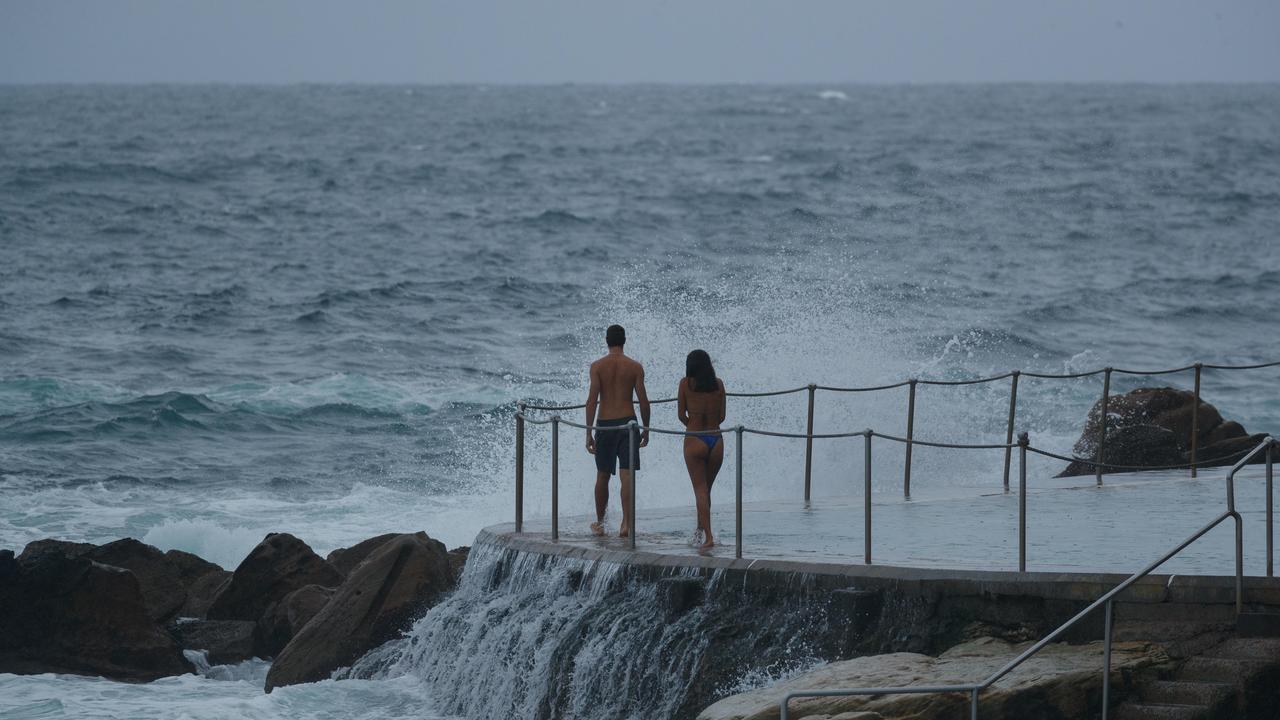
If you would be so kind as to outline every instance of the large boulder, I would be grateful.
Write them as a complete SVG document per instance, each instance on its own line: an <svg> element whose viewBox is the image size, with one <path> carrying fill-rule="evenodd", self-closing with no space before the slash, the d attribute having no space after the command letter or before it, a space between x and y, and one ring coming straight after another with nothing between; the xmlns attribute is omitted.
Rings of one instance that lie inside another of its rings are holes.
<svg viewBox="0 0 1280 720"><path fill-rule="evenodd" d="M979 638L957 646L936 657L904 652L870 656L824 664L774 685L721 699L697 715L698 720L770 720L779 717L779 700L791 691L921 685L956 685L981 681L1032 643L1011 644L991 638ZM983 692L979 701L980 717L1005 718L1052 718L1089 717L1101 711L1100 642L1084 645L1051 644ZM960 693L944 694L897 694L873 696L841 696L793 699L789 707L792 719L842 718L934 720L968 717L968 697ZM1112 685L1122 689L1124 680L1140 672L1153 672L1167 664L1168 656L1155 644L1116 642L1112 650Z"/></svg>
<svg viewBox="0 0 1280 720"><path fill-rule="evenodd" d="M186 600L178 612L178 617L185 618L206 619L209 607L230 581L233 575L231 571L219 570L202 576L193 582L187 589Z"/></svg>
<svg viewBox="0 0 1280 720"><path fill-rule="evenodd" d="M1196 405L1194 392L1168 387L1138 389L1108 398L1107 431L1101 461L1106 464L1139 467L1158 467L1190 463L1193 421ZM1201 466L1232 464L1263 439L1262 435L1250 436L1238 422L1226 421L1215 407L1201 399L1196 427L1196 463ZM1076 457L1093 459L1096 455L1102 428L1101 399L1091 409L1081 436L1073 448ZM1087 461L1074 461L1058 477L1092 474L1095 466ZM1261 453L1256 461L1263 461Z"/></svg>
<svg viewBox="0 0 1280 720"><path fill-rule="evenodd" d="M287 533L270 533L247 555L208 609L207 618L214 620L245 620L257 622L263 615L266 609L292 592L306 585L315 584L327 587L337 587L342 581L342 575L301 540Z"/></svg>
<svg viewBox="0 0 1280 720"><path fill-rule="evenodd" d="M223 572L220 567L189 553L173 550L166 553L132 538L124 538L90 550L83 555L97 562L130 570L137 577L152 619L161 622L174 617L187 602L189 588L206 575Z"/></svg>
<svg viewBox="0 0 1280 720"><path fill-rule="evenodd" d="M29 542L17 558L18 563L30 563L47 554L51 554L70 557L77 557L98 548L95 544L66 541L49 538Z"/></svg>
<svg viewBox="0 0 1280 720"><path fill-rule="evenodd" d="M47 544L23 555L26 559L10 569L10 575L0 586L0 672L24 674L50 672L99 675L120 680L144 681L193 671L174 639L153 621L136 575L131 571L94 562L82 554L63 554Z"/></svg>
<svg viewBox="0 0 1280 720"><path fill-rule="evenodd" d="M279 653L300 630L326 606L336 589L315 585L308 585L294 591L268 609L258 623L256 648L260 657L272 657Z"/></svg>
<svg viewBox="0 0 1280 720"><path fill-rule="evenodd" d="M454 586L455 578L447 551L443 544L421 532L399 536L386 542L355 569L321 611L296 635L276 658L267 677L265 689L325 679L336 669L349 665L360 656L406 629L411 621L437 602L441 596Z"/></svg>
<svg viewBox="0 0 1280 720"><path fill-rule="evenodd" d="M47 555L70 557L83 557L99 563L129 570L136 576L151 618L158 622L164 622L180 614L180 610L187 604L190 590L209 575L223 572L220 567L189 553L176 550L165 552L132 538L126 538L99 546L88 543L80 543L51 539L38 540L28 544L19 558L19 563L32 563Z"/></svg>
<svg viewBox="0 0 1280 720"><path fill-rule="evenodd" d="M332 551L325 559L338 570L345 577L370 555L388 541L398 536L398 533L387 533L364 540L349 548L340 548Z"/></svg>

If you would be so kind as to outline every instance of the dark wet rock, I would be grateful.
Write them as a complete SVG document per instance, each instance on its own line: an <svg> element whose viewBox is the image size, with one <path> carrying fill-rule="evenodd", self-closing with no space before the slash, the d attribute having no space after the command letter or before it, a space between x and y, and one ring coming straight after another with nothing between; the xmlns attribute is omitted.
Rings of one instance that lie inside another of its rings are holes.
<svg viewBox="0 0 1280 720"><path fill-rule="evenodd" d="M455 578L461 578L470 549L470 546L461 546L448 552L450 563L453 569Z"/></svg>
<svg viewBox="0 0 1280 720"><path fill-rule="evenodd" d="M229 583L233 575L232 571L218 570L204 575L200 577L189 585L185 602L178 612L178 617L200 619L206 619L209 608L225 586Z"/></svg>
<svg viewBox="0 0 1280 720"><path fill-rule="evenodd" d="M84 556L97 562L131 570L137 577L152 619L161 622L175 616L186 603L189 587L206 574L221 572L221 568L189 553L173 550L166 553L132 538L126 538L100 546L86 552Z"/></svg>
<svg viewBox="0 0 1280 720"><path fill-rule="evenodd" d="M293 591L310 584L334 588L342 582L342 574L314 552L306 543L287 533L268 534L244 559L208 609L207 618L217 620L245 620L258 621L269 606L279 601Z"/></svg>
<svg viewBox="0 0 1280 720"><path fill-rule="evenodd" d="M272 657L279 653L302 628L326 606L336 589L316 585L308 585L294 591L268 609L258 623L258 630L256 650L261 657Z"/></svg>
<svg viewBox="0 0 1280 720"><path fill-rule="evenodd" d="M44 539L30 542L17 558L19 563L29 563L48 553L70 557L76 557L96 549L97 546L90 543L81 543L52 539Z"/></svg>
<svg viewBox="0 0 1280 720"><path fill-rule="evenodd" d="M456 582L445 545L421 532L399 536L386 542L355 569L321 611L296 635L276 658L267 676L266 689L323 679L339 668L349 665L366 652L399 634L454 586Z"/></svg>
<svg viewBox="0 0 1280 720"><path fill-rule="evenodd" d="M16 575L19 567L12 550L0 550L0 581L6 581Z"/></svg>
<svg viewBox="0 0 1280 720"><path fill-rule="evenodd" d="M360 542L348 548L340 548L333 551L325 559L338 570L344 577L350 574L352 570L390 539L397 537L397 533L386 533Z"/></svg>
<svg viewBox="0 0 1280 720"><path fill-rule="evenodd" d="M173 623L168 630L183 649L206 651L209 664L214 665L235 663L254 657L256 623L246 621L191 620Z"/></svg>
<svg viewBox="0 0 1280 720"><path fill-rule="evenodd" d="M1141 467L1155 467L1188 464L1191 460L1192 432L1196 401L1194 392L1168 387L1138 389L1109 398L1106 439L1101 460L1105 464ZM1262 435L1250 436L1239 422L1225 420L1214 406L1201 399L1196 425L1196 463L1205 467L1233 463L1263 439ZM1100 399L1090 411L1084 430L1073 451L1076 457L1093 459L1096 455L1102 424ZM1091 462L1074 461L1058 477L1092 474L1096 469Z"/></svg>
<svg viewBox="0 0 1280 720"><path fill-rule="evenodd" d="M75 547L67 547L68 553L57 552L55 545L47 542L26 553L12 576L0 585L0 671L23 674L51 672L98 675L121 680L145 681L193 671L175 640L152 620L137 577L132 571L93 562Z"/></svg>

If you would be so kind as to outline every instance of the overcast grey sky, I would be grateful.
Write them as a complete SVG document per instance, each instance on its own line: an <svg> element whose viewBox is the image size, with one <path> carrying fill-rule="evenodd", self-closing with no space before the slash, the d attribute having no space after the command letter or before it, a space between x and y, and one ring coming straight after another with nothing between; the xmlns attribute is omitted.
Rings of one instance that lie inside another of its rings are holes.
<svg viewBox="0 0 1280 720"><path fill-rule="evenodd" d="M624 82L976 82L1037 81L1280 82L1280 1L1084 0L866 0L731 1L501 0L335 2L323 0L0 0L0 82L338 82L491 83Z"/></svg>

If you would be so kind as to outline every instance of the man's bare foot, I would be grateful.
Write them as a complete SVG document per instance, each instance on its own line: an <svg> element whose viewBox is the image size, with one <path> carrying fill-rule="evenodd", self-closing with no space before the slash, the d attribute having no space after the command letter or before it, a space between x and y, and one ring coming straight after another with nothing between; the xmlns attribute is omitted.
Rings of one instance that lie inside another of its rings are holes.
<svg viewBox="0 0 1280 720"><path fill-rule="evenodd" d="M594 536L605 536L605 530L603 525L601 521L598 521L591 523L590 528Z"/></svg>
<svg viewBox="0 0 1280 720"><path fill-rule="evenodd" d="M703 544L699 545L697 550L708 550L715 546L713 539L709 535Z"/></svg>
<svg viewBox="0 0 1280 720"><path fill-rule="evenodd" d="M620 527L618 537L623 538L630 536L630 529L628 525L624 523Z"/></svg>

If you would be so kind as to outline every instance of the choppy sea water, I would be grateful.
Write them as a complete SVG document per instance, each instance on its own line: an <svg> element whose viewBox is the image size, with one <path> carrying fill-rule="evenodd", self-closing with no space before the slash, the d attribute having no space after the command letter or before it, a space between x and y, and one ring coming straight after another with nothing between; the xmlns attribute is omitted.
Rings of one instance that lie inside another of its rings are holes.
<svg viewBox="0 0 1280 720"><path fill-rule="evenodd" d="M0 548L48 536L99 542L127 535L233 566L267 531L290 530L323 552L384 531L424 529L452 546L469 543L478 528L511 517L512 412L519 398L581 402L587 362L603 351L603 326L621 321L655 397L673 394L688 349L706 347L731 390L769 390L809 384L866 385L917 377L960 378L1023 369L1059 371L1276 360L1275 305L1280 293L1280 86L1021 86L905 87L0 87ZM1002 442L1008 387L920 388L916 438ZM1019 424L1038 446L1065 452L1101 388L1097 379L1029 382L1019 388ZM1273 370L1205 373L1205 397L1254 433L1280 427ZM818 396L818 429L902 431L906 397L902 392ZM748 500L796 496L800 456L795 442L752 437L745 449ZM1001 458L916 450L913 489L975 489L996 482ZM639 507L667 507L688 491L675 443L660 437L646 453ZM804 394L732 403L729 423L801 431ZM576 431L565 431L561 503L566 513L588 513L592 468ZM853 440L816 448L815 495L844 492L861 453ZM528 512L548 511L546 431L530 429ZM876 453L877 490L894 488L902 462L898 451ZM57 680L66 696L126 692L98 681ZM1191 384L1188 375L1115 378L1115 391L1152 383ZM191 716L235 715L235 692ZM38 680L3 679L38 704ZM163 691L129 688L166 714ZM382 716L396 717L399 691L388 687ZM658 406L655 425L677 426L671 406ZM264 716L301 713L256 699ZM1032 477L1060 469L1045 461Z"/></svg>

